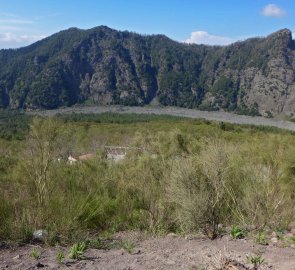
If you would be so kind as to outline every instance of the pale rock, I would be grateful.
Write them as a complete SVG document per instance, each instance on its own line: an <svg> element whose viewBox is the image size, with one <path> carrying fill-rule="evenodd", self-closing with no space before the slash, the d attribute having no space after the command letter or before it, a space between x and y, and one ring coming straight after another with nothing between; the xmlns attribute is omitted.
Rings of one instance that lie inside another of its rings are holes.
<svg viewBox="0 0 295 270"><path fill-rule="evenodd" d="M33 240L35 240L43 242L48 235L48 232L45 230L36 230L35 232L34 230L33 236Z"/></svg>
<svg viewBox="0 0 295 270"><path fill-rule="evenodd" d="M272 243L277 243L278 242L278 238L276 237L272 237L271 240Z"/></svg>

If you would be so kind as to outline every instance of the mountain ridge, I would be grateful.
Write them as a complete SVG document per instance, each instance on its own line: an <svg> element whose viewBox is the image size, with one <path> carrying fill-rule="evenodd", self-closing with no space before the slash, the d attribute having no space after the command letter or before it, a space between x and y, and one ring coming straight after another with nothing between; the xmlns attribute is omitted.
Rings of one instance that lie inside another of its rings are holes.
<svg viewBox="0 0 295 270"><path fill-rule="evenodd" d="M0 106L4 108L41 108L50 109L82 103L136 105L145 105L156 99L161 105L168 105L209 110L224 110L247 114L270 116L282 113L292 116L295 111L295 44L290 30L282 29L265 37L258 37L236 42L226 46L214 46L190 44L177 42L163 35L146 35L125 31L118 31L105 26L100 26L85 30L72 28L58 32L29 46L17 49L0 50Z"/></svg>

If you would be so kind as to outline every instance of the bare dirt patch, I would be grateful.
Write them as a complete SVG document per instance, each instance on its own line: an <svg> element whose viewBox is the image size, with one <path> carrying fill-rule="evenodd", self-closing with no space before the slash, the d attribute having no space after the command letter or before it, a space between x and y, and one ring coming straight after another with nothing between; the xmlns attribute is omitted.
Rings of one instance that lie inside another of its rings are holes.
<svg viewBox="0 0 295 270"><path fill-rule="evenodd" d="M49 248L38 246L28 245L14 249L10 248L2 248L0 251L0 269L88 269L135 269L194 269L198 270L205 269L229 269L233 270L246 269L254 269L252 264L246 259L259 253L266 262L257 269L295 270L295 249L290 247L284 248L272 245L266 246L259 245L250 240L232 240L229 236L225 236L219 239L213 241L200 237L185 238L174 235L167 236L160 238L146 237L141 234L135 233L122 233L114 236L115 241L121 241L121 243L133 243L132 248L120 247L108 250L96 249L88 249L85 254L86 258L80 261L68 259L69 247L55 247ZM65 255L65 261L61 264L57 262L56 256L59 251L63 251ZM37 250L40 254L40 258L34 259L31 254L33 249ZM220 268L223 264L224 268Z"/></svg>

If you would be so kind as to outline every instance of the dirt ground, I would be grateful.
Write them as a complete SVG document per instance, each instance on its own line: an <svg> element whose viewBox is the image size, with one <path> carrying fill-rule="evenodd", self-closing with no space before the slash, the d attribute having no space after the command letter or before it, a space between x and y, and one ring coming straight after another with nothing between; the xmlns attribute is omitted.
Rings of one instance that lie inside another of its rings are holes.
<svg viewBox="0 0 295 270"><path fill-rule="evenodd" d="M202 111L193 109L189 109L176 107L139 107L117 106L114 105L110 106L76 106L64 108L54 110L50 110L32 111L26 113L32 115L53 116L57 114L85 113L92 113L96 114L108 112L115 113L126 114L144 114L167 115L191 118L200 119L206 119L212 121L221 121L236 124L246 124L250 125L271 126L279 128L288 130L295 131L295 123L290 121L281 120L279 115L277 118L278 119L261 117L256 116L256 117L244 115L238 115L233 113L218 111ZM283 120L285 118L282 116Z"/></svg>
<svg viewBox="0 0 295 270"><path fill-rule="evenodd" d="M0 269L18 269L22 270L31 269L114 269L122 270L149 269L192 269L196 270L215 269L235 270L248 269L255 269L253 265L249 261L249 259L259 255L266 261L256 269L266 269L295 270L295 248L289 247L280 247L276 244L272 244L265 246L256 244L252 241L243 239L239 240L233 240L228 235L213 241L200 237L179 237L175 235L170 235L163 237L147 237L141 233L118 233L111 241L119 241L124 244L109 250L97 249L88 249L85 254L85 259L79 261L69 259L68 255L69 251L69 247L43 247L39 245L28 245L21 247L14 248L2 247L0 250ZM56 256L61 250L65 255L64 263L58 263ZM32 255L33 250L40 254L40 257L34 259Z"/></svg>

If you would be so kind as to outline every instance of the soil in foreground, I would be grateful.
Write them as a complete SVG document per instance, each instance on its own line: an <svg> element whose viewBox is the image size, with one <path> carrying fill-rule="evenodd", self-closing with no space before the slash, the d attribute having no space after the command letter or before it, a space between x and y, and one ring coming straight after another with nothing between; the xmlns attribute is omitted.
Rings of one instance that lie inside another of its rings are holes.
<svg viewBox="0 0 295 270"><path fill-rule="evenodd" d="M115 245L110 249L99 249L89 248L85 253L85 258L81 260L68 259L69 247L45 247L38 245L27 245L22 247L12 248L2 248L0 251L0 269L99 269L116 269L120 270L151 269L194 269L198 270L223 269L237 270L244 269L264 269L295 270L295 249L291 247L281 247L276 243L272 243L268 245L260 245L246 239L234 240L228 235L213 241L200 237L179 237L175 235L170 235L160 238L148 237L139 233L129 233L118 233L113 238L114 243L120 243L120 245ZM65 257L62 263L58 262L57 255L63 253ZM259 262L255 265L253 262L255 259Z"/></svg>

